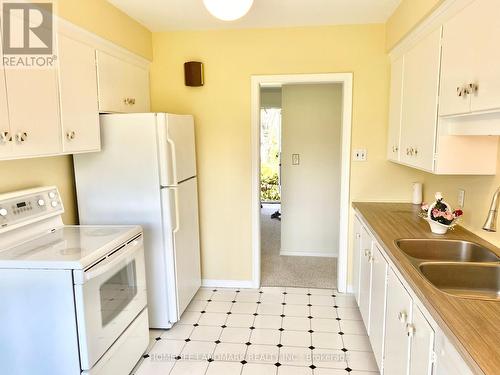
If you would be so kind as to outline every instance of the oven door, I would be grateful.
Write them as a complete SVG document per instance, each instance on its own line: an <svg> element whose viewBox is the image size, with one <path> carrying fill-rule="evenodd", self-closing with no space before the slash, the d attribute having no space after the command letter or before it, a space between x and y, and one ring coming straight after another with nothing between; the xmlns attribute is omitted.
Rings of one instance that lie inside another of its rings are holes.
<svg viewBox="0 0 500 375"><path fill-rule="evenodd" d="M115 250L88 269L80 271L74 271L74 285L81 365L82 370L90 370L147 305L143 239L141 235Z"/></svg>

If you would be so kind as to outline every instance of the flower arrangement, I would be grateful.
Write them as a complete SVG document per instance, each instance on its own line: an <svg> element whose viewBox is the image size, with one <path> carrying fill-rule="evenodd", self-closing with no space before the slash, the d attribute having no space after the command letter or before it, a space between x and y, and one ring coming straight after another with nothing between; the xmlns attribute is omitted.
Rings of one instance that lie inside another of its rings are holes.
<svg viewBox="0 0 500 375"><path fill-rule="evenodd" d="M433 233L440 234L444 234L448 229L452 229L459 223L459 218L463 215L463 211L459 209L452 210L449 204L445 202L441 193L437 192L435 196L436 201L432 205L425 204L427 203L422 204L420 216L428 221Z"/></svg>

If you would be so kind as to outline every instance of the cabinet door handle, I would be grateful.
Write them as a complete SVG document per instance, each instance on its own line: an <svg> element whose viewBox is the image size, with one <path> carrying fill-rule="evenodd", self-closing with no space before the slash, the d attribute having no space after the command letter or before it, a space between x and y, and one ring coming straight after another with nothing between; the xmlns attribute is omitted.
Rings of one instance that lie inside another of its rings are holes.
<svg viewBox="0 0 500 375"><path fill-rule="evenodd" d="M5 143L10 142L12 141L12 137L8 131L2 131L4 132L0 132L0 143Z"/></svg>
<svg viewBox="0 0 500 375"><path fill-rule="evenodd" d="M478 92L479 87L477 83L469 83L467 90L467 93L470 94L477 94Z"/></svg>
<svg viewBox="0 0 500 375"><path fill-rule="evenodd" d="M360 233L356 233L356 239L360 239L361 238L361 234Z"/></svg>
<svg viewBox="0 0 500 375"><path fill-rule="evenodd" d="M126 98L123 100L125 105L134 105L136 101L136 99L134 98Z"/></svg>
<svg viewBox="0 0 500 375"><path fill-rule="evenodd" d="M407 313L404 311L400 311L398 314L398 319L402 324L406 323L407 319Z"/></svg>
<svg viewBox="0 0 500 375"><path fill-rule="evenodd" d="M20 132L15 135L15 137L16 141L20 143L21 143L25 142L28 137L28 133L26 132Z"/></svg>
<svg viewBox="0 0 500 375"><path fill-rule="evenodd" d="M364 254L366 257L370 256L371 252L369 249L365 249Z"/></svg>
<svg viewBox="0 0 500 375"><path fill-rule="evenodd" d="M412 324L408 324L410 323L406 324L406 332L408 336L408 337L412 338L414 335L416 331L415 326Z"/></svg>
<svg viewBox="0 0 500 375"><path fill-rule="evenodd" d="M74 140L76 136L76 132L74 131L70 131L66 133L66 136L69 141Z"/></svg>

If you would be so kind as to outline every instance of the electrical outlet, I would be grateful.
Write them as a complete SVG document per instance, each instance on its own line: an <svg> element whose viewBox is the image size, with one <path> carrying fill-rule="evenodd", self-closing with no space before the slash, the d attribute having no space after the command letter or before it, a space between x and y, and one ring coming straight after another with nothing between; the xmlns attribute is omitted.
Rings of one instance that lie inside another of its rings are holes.
<svg viewBox="0 0 500 375"><path fill-rule="evenodd" d="M292 165L299 165L300 163L300 154L292 154Z"/></svg>
<svg viewBox="0 0 500 375"><path fill-rule="evenodd" d="M355 149L353 153L353 157L354 161L366 161L367 159L367 150L365 149Z"/></svg>
<svg viewBox="0 0 500 375"><path fill-rule="evenodd" d="M461 189L459 189L458 192L458 205L462 208L464 207L465 197L465 190Z"/></svg>

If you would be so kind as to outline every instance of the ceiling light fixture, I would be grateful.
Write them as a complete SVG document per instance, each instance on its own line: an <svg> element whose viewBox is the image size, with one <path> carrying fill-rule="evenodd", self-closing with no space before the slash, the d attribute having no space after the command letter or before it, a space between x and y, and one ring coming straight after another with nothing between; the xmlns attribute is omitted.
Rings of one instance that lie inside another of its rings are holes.
<svg viewBox="0 0 500 375"><path fill-rule="evenodd" d="M233 21L238 19L242 17L249 11L253 4L253 0L202 0L207 10L215 17L221 20L226 21Z"/></svg>

